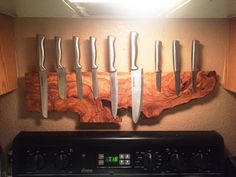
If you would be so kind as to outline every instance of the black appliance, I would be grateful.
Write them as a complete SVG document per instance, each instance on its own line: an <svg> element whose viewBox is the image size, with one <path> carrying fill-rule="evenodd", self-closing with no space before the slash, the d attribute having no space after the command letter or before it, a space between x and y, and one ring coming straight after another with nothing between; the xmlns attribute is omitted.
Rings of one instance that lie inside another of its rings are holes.
<svg viewBox="0 0 236 177"><path fill-rule="evenodd" d="M142 132L138 131L126 132L122 131L92 131L88 132L83 131L79 132L22 132L17 135L13 143L13 162L12 167L13 177L54 177L58 176L69 177L104 177L109 176L118 177L145 177L149 176L166 177L225 177L225 162L224 143L222 138L216 131L160 131L152 132L146 131Z"/></svg>

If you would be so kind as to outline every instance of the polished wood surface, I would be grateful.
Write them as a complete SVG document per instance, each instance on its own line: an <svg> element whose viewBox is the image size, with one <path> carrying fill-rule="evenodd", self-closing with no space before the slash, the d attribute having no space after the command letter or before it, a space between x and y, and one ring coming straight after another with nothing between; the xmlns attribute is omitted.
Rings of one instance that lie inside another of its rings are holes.
<svg viewBox="0 0 236 177"><path fill-rule="evenodd" d="M1 23L0 32L0 95L16 89L17 85L16 63L15 50L14 32L14 28L13 19L10 17L0 14L0 25Z"/></svg>
<svg viewBox="0 0 236 177"><path fill-rule="evenodd" d="M116 122L121 120L121 117L118 115L117 119L113 119L109 106L111 104L102 104L106 101L110 101L110 86L109 73L105 72L98 73L99 97L96 101L93 97L92 90L91 72L83 72L83 99L77 98L77 90L75 73L67 73L67 99L65 100L60 99L58 95L57 82L57 74L53 72L48 74L48 88L49 98L48 105L49 111L62 112L71 111L79 114L80 120L82 122ZM212 71L199 71L197 77L197 88L194 90L192 89L191 72L181 72L181 87L180 95L176 97L175 88L174 73L168 73L162 77L162 91L161 93L156 90L155 83L155 73L145 73L143 79L144 79L143 94L143 102L142 109L143 117L148 118L158 118L162 111L188 102L194 99L201 98L209 94L214 88L216 84L216 72ZM41 112L40 99L40 93L38 73L35 72L26 74L25 80L26 86L26 102L28 110L29 111ZM118 73L119 80L118 81L119 88L118 89L118 107L122 110L132 107L131 100L130 73L125 72L122 73Z"/></svg>

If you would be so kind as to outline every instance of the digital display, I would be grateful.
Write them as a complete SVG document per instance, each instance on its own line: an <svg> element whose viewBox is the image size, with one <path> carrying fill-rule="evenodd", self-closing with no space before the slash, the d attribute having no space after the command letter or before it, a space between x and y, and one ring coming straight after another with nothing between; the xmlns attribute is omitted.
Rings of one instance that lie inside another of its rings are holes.
<svg viewBox="0 0 236 177"><path fill-rule="evenodd" d="M105 163L118 163L119 161L119 156L117 155L112 155L114 156L108 155L110 156L106 156L105 159Z"/></svg>

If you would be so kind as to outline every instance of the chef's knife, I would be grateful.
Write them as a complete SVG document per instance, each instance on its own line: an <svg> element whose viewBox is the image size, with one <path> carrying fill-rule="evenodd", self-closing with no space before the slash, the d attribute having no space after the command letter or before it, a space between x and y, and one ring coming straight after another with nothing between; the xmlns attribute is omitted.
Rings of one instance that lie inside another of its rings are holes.
<svg viewBox="0 0 236 177"><path fill-rule="evenodd" d="M92 81L93 95L96 100L98 97L98 85L97 72L98 66L96 64L96 38L91 36L90 39L91 54L92 66Z"/></svg>
<svg viewBox="0 0 236 177"><path fill-rule="evenodd" d="M110 81L110 86L111 102L112 114L115 119L117 114L118 100L118 88L117 71L115 67L114 68L115 58L115 49L114 45L115 41L115 37L109 35L108 38L108 43L109 59L109 63Z"/></svg>
<svg viewBox="0 0 236 177"><path fill-rule="evenodd" d="M136 32L131 32L131 82L132 100L132 119L134 123L137 123L140 117L141 109L142 105L143 89L143 70L136 65L138 49L137 42L138 33Z"/></svg>
<svg viewBox="0 0 236 177"><path fill-rule="evenodd" d="M194 91L196 87L196 80L197 64L197 60L198 46L198 42L197 40L193 40L192 43L191 58L191 62L192 78L192 87Z"/></svg>
<svg viewBox="0 0 236 177"><path fill-rule="evenodd" d="M179 41L175 40L173 40L172 43L173 61L173 65L175 76L175 81L176 95L178 96L180 92L180 66L179 55L178 51L179 45Z"/></svg>
<svg viewBox="0 0 236 177"><path fill-rule="evenodd" d="M162 42L158 40L156 40L155 45L155 62L156 78L156 87L159 92L161 92L161 78L162 74L161 65L161 58L160 53Z"/></svg>
<svg viewBox="0 0 236 177"><path fill-rule="evenodd" d="M58 76L58 83L59 97L62 99L66 99L66 77L65 68L62 66L61 61L62 63L62 59L61 42L61 37L57 36L55 37L56 53L56 68Z"/></svg>
<svg viewBox="0 0 236 177"><path fill-rule="evenodd" d="M43 35L38 34L36 37L37 39L37 43L39 62L39 70L40 86L41 102L41 106L42 114L46 119L48 116L48 84L47 75L47 71L44 65L45 59L44 44L45 36Z"/></svg>
<svg viewBox="0 0 236 177"><path fill-rule="evenodd" d="M75 63L76 80L77 84L77 94L80 99L82 99L82 75L81 70L82 68L80 64L80 56L79 41L79 37L75 36L73 36L74 51Z"/></svg>

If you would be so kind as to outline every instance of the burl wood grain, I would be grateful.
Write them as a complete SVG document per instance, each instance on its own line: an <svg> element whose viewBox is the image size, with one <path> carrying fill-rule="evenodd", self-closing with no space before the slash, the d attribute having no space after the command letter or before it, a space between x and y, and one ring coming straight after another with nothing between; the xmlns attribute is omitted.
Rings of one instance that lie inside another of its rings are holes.
<svg viewBox="0 0 236 177"><path fill-rule="evenodd" d="M67 73L67 99L65 100L60 99L58 95L57 82L57 77L56 73L49 73L48 76L48 105L49 111L63 112L70 111L74 112L78 114L81 122L113 122L122 121L118 116L115 121L113 118L109 107L102 104L102 100L110 101L110 86L109 73L104 72L98 73L99 99L95 100L92 93L92 87L91 72L83 72L83 99L81 100L77 97L76 78L75 73L71 73ZM145 117L150 118L157 118L163 110L171 108L188 102L194 99L201 98L209 94L214 88L216 84L216 72L212 71L200 71L197 75L197 87L195 91L192 89L191 72L181 72L181 91L178 97L175 93L175 82L173 73L168 73L162 76L162 91L160 94L155 87L155 73L144 73L143 79L144 79L143 101L142 112ZM25 78L26 82L26 102L28 111L32 111L41 112L40 99L40 93L38 73L27 73ZM119 101L118 105L119 109L126 109L131 107L130 77L130 73L118 73L118 83L119 87L118 89Z"/></svg>

